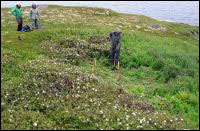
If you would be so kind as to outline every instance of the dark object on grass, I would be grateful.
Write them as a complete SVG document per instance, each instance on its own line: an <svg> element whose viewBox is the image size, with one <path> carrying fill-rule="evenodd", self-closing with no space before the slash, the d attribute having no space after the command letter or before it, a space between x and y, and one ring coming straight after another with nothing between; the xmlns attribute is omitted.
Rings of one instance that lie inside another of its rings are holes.
<svg viewBox="0 0 200 131"><path fill-rule="evenodd" d="M22 32L30 32L31 30L30 26L26 25L22 28Z"/></svg>
<svg viewBox="0 0 200 131"><path fill-rule="evenodd" d="M18 36L18 40L22 41L20 40L22 40L20 36Z"/></svg>

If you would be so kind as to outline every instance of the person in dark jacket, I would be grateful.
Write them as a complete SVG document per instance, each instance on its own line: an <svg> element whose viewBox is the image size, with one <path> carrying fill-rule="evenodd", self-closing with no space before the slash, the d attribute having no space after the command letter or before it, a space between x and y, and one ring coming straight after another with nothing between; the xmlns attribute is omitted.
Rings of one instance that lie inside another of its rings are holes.
<svg viewBox="0 0 200 131"><path fill-rule="evenodd" d="M23 13L21 7L21 3L17 2L16 6L12 8L11 12L16 18L18 25L17 31L21 31L23 26Z"/></svg>
<svg viewBox="0 0 200 131"><path fill-rule="evenodd" d="M122 39L122 32L120 32L119 28L116 28L114 31L109 34L109 36L112 41L111 54L110 58L113 65L117 65L119 60L120 54L120 50Z"/></svg>

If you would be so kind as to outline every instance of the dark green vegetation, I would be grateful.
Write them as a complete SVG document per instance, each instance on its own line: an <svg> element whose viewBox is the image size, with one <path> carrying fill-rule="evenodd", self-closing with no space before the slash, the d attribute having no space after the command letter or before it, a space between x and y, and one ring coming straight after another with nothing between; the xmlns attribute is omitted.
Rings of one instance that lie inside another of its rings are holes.
<svg viewBox="0 0 200 131"><path fill-rule="evenodd" d="M37 30L27 33L16 32L16 22L14 17L10 14L9 9L1 9L1 119L1 129L199 129L199 35L199 27L195 27L187 25L162 22L143 16L120 14L108 10L92 8L84 8L49 6L40 8L42 17L41 23L45 26L45 30ZM120 66L121 78L119 82L116 79L116 71L112 70L107 59L109 54L110 42L107 38L108 34L117 26L121 28L123 35ZM97 58L97 65L95 73L92 70L92 64L95 57ZM28 24L28 8L24 8L25 16L25 24ZM18 34L22 40L18 40Z"/></svg>

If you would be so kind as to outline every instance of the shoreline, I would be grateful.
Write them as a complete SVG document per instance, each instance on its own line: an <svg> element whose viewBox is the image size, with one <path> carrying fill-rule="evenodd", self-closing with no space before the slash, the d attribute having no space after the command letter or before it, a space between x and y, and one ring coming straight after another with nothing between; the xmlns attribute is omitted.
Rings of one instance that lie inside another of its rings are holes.
<svg viewBox="0 0 200 131"><path fill-rule="evenodd" d="M127 13L116 11L113 10L108 8L98 7L84 6L68 6L70 5L67 6L63 5L59 5L45 4L40 4L38 5L40 9L40 6L43 6L41 7L45 6L46 7L51 6L66 7L81 8L98 8L103 9L110 10L116 13L124 14L129 15L134 15L143 16L147 17L151 19L154 19L161 22L167 22L177 24L183 24L195 27L199 27L199 25L195 25L187 23L177 22L170 20L161 20L154 18L153 18L149 16L139 14ZM1 7L2 9L6 8L4 9L9 8L13 8L11 7ZM29 7L31 6L23 6L24 8Z"/></svg>

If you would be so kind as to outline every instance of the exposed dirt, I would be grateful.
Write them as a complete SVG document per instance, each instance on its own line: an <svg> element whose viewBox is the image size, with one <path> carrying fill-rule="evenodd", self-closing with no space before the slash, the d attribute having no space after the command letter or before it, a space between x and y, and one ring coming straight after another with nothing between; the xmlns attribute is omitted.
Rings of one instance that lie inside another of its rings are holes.
<svg viewBox="0 0 200 131"><path fill-rule="evenodd" d="M109 48L111 40L110 41L109 37L103 36L99 36L93 35L95 36L90 36L88 42L90 42L88 43L92 45L89 47L93 50L91 51L98 51L101 57L102 56L109 57L110 53L110 49ZM95 46L96 45L98 46Z"/></svg>
<svg viewBox="0 0 200 131"><path fill-rule="evenodd" d="M89 40L88 40L90 44L103 44L107 42L111 42L110 41L109 37L101 36L94 36L96 35L89 37Z"/></svg>
<svg viewBox="0 0 200 131"><path fill-rule="evenodd" d="M127 108L131 108L141 110L145 112L149 112L147 113L154 112L155 110L155 109L152 105L142 101L138 101L138 99L133 96L130 95L123 90L125 89L119 88L117 91L121 98L120 100L122 105Z"/></svg>

